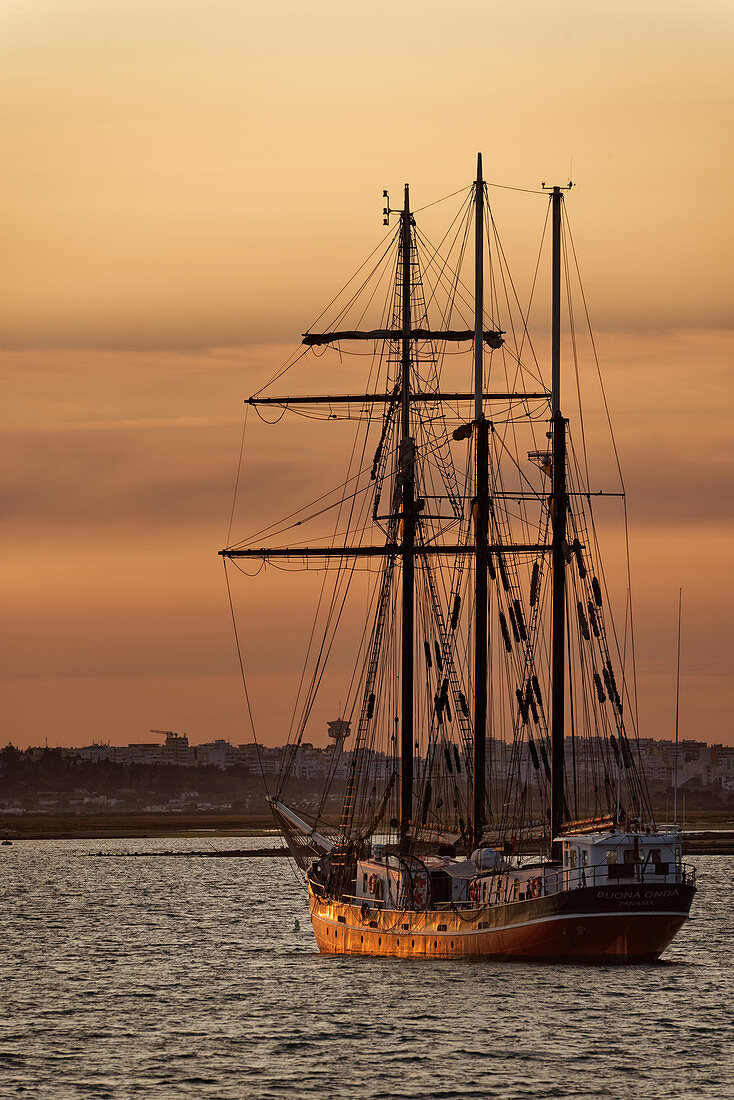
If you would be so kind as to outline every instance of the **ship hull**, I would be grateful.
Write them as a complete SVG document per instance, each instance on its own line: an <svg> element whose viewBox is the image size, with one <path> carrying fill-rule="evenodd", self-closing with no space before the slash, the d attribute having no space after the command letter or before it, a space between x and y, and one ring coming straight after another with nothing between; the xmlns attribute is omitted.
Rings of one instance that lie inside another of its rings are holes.
<svg viewBox="0 0 734 1100"><path fill-rule="evenodd" d="M692 885L659 883L599 886L576 889L505 905L456 910L403 911L373 908L317 896L310 890L311 917L319 950L323 953L412 958L482 958L502 960L645 963L655 962L687 919L695 890Z"/></svg>

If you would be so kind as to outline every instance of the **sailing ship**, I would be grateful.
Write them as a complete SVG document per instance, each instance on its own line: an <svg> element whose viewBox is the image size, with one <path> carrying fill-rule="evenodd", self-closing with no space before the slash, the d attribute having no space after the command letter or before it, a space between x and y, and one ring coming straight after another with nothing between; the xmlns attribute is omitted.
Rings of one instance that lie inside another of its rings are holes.
<svg viewBox="0 0 734 1100"><path fill-rule="evenodd" d="M317 506L289 516L280 533L329 514L335 519L328 542L264 546L248 539L221 550L226 566L248 560L323 568L320 630L311 631L311 676L303 675L288 751L269 805L304 879L317 946L324 953L406 957L645 962L657 959L687 919L695 890L695 870L682 862L680 830L656 823L639 755L636 714L624 638L615 631L598 541L583 443L578 450L561 404L562 278L572 256L562 186L545 187L551 226L551 385L531 353L527 315L500 326L502 287L509 316L517 302L498 238L479 156L476 177L442 245L432 247L420 231L406 184L401 209L384 208L387 236L336 312L333 327L303 335L304 351L366 352L371 382L362 393L323 396L255 394L248 406L358 423L348 476ZM327 792L311 814L287 804L287 787L331 653L338 648L342 614L361 567L367 566L369 613L363 619L327 789L337 774L349 722L354 729L338 820L328 814ZM380 285L387 288L378 326L346 328L349 312L363 318ZM470 374L462 389L446 387L451 353ZM462 278L461 262L473 249L473 280Z"/></svg>

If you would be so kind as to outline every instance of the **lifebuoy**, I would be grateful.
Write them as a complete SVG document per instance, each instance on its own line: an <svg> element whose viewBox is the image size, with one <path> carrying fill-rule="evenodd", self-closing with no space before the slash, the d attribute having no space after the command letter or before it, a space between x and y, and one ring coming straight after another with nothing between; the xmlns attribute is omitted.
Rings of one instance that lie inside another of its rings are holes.
<svg viewBox="0 0 734 1100"><path fill-rule="evenodd" d="M534 899L540 896L542 887L542 881L540 877L537 877L529 881L528 888L529 888L529 892Z"/></svg>
<svg viewBox="0 0 734 1100"><path fill-rule="evenodd" d="M479 884L473 880L469 885L469 898L471 902L476 904L478 900L479 894Z"/></svg>
<svg viewBox="0 0 734 1100"><path fill-rule="evenodd" d="M369 876L368 884L368 888L371 895L374 896L376 895L379 880L377 876L373 873Z"/></svg>

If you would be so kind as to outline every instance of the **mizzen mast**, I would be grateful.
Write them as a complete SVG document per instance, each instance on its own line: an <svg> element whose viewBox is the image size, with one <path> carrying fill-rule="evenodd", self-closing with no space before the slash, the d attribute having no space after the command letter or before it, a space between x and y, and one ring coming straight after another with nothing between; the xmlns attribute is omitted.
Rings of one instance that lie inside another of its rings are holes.
<svg viewBox="0 0 734 1100"><path fill-rule="evenodd" d="M414 706L413 693L414 660L415 536L416 519L415 508L415 441L411 433L410 396L411 340L412 317L411 304L412 281L411 276L411 233L412 217L410 211L409 186L405 184L404 207L401 214L400 261L402 268L401 408L401 426L398 465L398 481L401 498L402 530L402 626L401 649L401 746L400 821L400 848L409 847L409 835L412 813L413 779Z"/></svg>
<svg viewBox="0 0 734 1100"><path fill-rule="evenodd" d="M565 560L567 497L566 478L566 422L561 413L560 335L561 265L561 217L563 196L561 187L553 186L551 193L552 217L552 335L551 430L553 455L551 508L552 544L551 709L551 805L550 828L551 851L554 858L560 858L560 845L554 839L560 834L564 813L565 695Z"/></svg>
<svg viewBox="0 0 734 1100"><path fill-rule="evenodd" d="M488 619L488 423L484 416L483 401L483 274L484 184L482 176L482 158L479 152L477 159L477 176L475 186L475 296L474 363L476 482L475 525L475 593L474 706L473 791L473 845L480 846L485 818L487 688Z"/></svg>

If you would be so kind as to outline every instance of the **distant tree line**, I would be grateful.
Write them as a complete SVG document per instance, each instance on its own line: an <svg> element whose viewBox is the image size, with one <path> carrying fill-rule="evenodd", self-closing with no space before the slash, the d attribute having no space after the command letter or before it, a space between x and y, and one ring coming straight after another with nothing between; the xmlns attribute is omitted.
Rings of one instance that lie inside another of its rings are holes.
<svg viewBox="0 0 734 1100"><path fill-rule="evenodd" d="M247 766L240 764L224 770L213 766L198 766L183 768L173 765L115 763L108 760L91 761L63 754L59 749L47 748L39 755L32 755L9 745L0 751L0 798L25 801L45 795L82 793L92 797L103 795L113 797L123 794L137 794L147 801L165 801L194 789L203 800L212 796L238 798L252 791L259 782L259 777L253 776Z"/></svg>
<svg viewBox="0 0 734 1100"><path fill-rule="evenodd" d="M237 764L224 769L210 765L180 767L169 764L124 764L102 759L95 761L64 753L59 749L21 750L10 744L0 751L0 803L19 802L23 808L36 808L40 799L57 798L61 804L104 796L108 799L116 799L125 806L137 807L149 804L167 805L171 800L193 794L202 802L255 805L261 803L265 809L265 788L259 772L253 772L244 764ZM320 783L294 780L289 785L289 798L295 806L315 803L320 797ZM334 795L339 799L342 792L338 788Z"/></svg>

